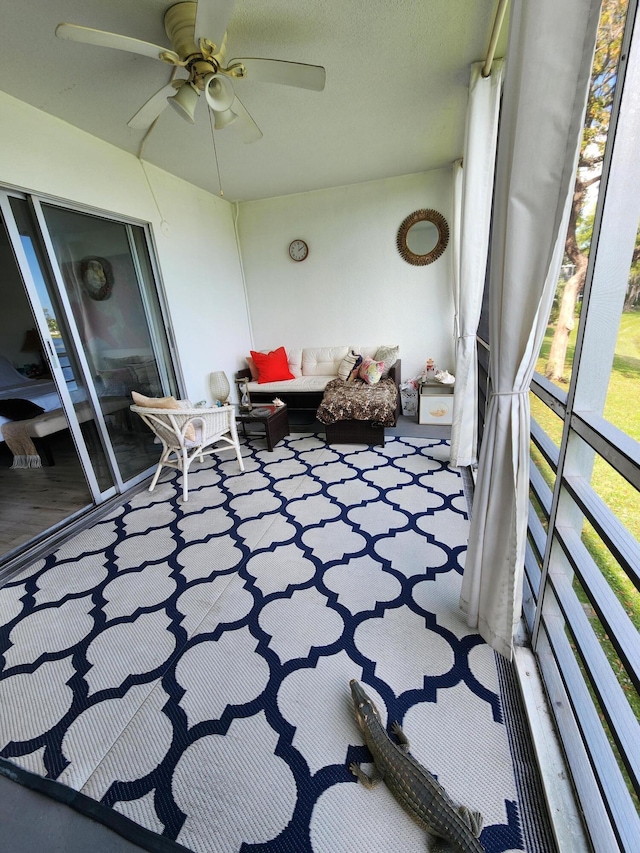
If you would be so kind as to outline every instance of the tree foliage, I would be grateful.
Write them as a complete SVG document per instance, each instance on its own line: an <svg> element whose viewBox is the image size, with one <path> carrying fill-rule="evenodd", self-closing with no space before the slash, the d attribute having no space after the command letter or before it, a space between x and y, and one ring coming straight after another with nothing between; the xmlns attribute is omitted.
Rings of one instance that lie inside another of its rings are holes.
<svg viewBox="0 0 640 853"><path fill-rule="evenodd" d="M628 2L628 0L603 0L603 4L592 71L592 77L586 110L585 123L569 222L565 251L574 271L568 281L562 283L562 295L558 294L559 309L545 374L550 379L560 381L563 377L569 335L575 324L577 300L584 288L593 220L593 206L589 205L600 182L607 134L614 94Z"/></svg>

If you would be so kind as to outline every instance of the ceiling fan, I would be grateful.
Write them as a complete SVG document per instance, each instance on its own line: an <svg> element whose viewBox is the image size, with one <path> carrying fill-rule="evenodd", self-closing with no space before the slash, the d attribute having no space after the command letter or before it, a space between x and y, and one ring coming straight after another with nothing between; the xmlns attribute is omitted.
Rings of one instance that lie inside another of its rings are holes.
<svg viewBox="0 0 640 853"><path fill-rule="evenodd" d="M58 24L55 33L58 38L126 51L159 60L174 67L169 83L153 94L127 123L132 128L149 130L169 103L187 121L195 124L195 111L202 92L214 119L213 128L220 130L234 123L245 142L252 142L262 137L262 132L235 93L234 82L245 80L281 84L322 92L325 84L325 69L321 66L263 58L237 58L226 62L226 30L235 0L188 0L171 6L164 15L164 27L171 44L171 49L126 36L69 23ZM187 76L178 78L181 68Z"/></svg>

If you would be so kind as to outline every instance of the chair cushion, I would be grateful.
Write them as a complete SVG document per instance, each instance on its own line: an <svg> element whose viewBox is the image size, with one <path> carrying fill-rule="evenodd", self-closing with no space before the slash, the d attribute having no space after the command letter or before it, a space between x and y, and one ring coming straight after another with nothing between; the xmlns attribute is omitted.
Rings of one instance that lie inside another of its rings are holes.
<svg viewBox="0 0 640 853"><path fill-rule="evenodd" d="M289 369L287 355L284 347L281 347L266 354L255 351L249 351L252 357L258 370L258 384L286 380L295 378Z"/></svg>
<svg viewBox="0 0 640 853"><path fill-rule="evenodd" d="M183 406L172 396L160 398L153 398L142 395L135 391L131 391L131 395L135 405L142 407L149 408L176 410L180 410ZM193 424L189 423L186 428L184 434L186 440L195 441L196 435Z"/></svg>

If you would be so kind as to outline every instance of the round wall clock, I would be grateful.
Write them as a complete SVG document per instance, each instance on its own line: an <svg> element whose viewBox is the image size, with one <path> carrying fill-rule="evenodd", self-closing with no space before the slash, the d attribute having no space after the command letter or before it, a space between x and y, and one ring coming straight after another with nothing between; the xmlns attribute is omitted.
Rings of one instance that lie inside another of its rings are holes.
<svg viewBox="0 0 640 853"><path fill-rule="evenodd" d="M292 241L289 247L289 254L292 260L297 261L303 261L308 255L308 246L304 240L297 239Z"/></svg>

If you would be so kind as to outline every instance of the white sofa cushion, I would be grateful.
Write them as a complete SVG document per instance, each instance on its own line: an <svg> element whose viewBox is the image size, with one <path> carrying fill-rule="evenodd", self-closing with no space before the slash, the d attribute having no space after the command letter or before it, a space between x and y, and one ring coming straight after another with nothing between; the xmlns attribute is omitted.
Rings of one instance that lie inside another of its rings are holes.
<svg viewBox="0 0 640 853"><path fill-rule="evenodd" d="M337 376L340 365L342 361L349 352L349 348L346 345L341 347L317 348L306 348L302 350L302 376Z"/></svg>
<svg viewBox="0 0 640 853"><path fill-rule="evenodd" d="M305 392L320 392L324 390L328 382L336 378L335 374L330 376L303 376L290 380L286 380L275 382L264 383L252 382L247 383L249 393L257 392L271 394L275 396L280 393Z"/></svg>
<svg viewBox="0 0 640 853"><path fill-rule="evenodd" d="M303 349L294 349L292 350L287 350L289 371L293 374L296 379L302 376L302 357Z"/></svg>
<svg viewBox="0 0 640 853"><path fill-rule="evenodd" d="M356 345L348 346L303 348L302 353L301 364L303 376L337 376L342 361L352 350L364 357L373 357L378 347L367 347L363 348Z"/></svg>

